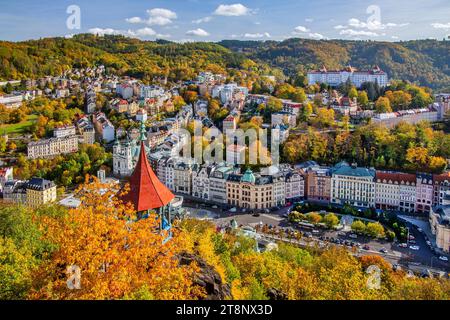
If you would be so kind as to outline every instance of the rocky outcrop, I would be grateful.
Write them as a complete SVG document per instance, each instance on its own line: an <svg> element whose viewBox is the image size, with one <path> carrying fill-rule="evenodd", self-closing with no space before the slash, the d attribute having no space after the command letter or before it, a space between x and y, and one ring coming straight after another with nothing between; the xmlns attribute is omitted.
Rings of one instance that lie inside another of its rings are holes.
<svg viewBox="0 0 450 320"><path fill-rule="evenodd" d="M288 299L287 295L283 292L279 290L274 288L271 288L267 290L267 296L269 299L270 300L288 300Z"/></svg>
<svg viewBox="0 0 450 320"><path fill-rule="evenodd" d="M194 283L204 288L206 292L205 300L223 300L231 298L231 294L230 285L223 283L221 277L214 268L206 263L203 259L196 255L184 252L186 253L182 253L178 256L180 265L189 265L195 261L200 270L194 279Z"/></svg>

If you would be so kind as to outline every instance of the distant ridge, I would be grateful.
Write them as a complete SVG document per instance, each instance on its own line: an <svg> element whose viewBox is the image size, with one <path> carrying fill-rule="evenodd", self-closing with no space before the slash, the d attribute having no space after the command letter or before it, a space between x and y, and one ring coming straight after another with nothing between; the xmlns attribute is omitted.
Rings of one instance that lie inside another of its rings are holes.
<svg viewBox="0 0 450 320"><path fill-rule="evenodd" d="M0 41L0 80L35 78L47 75L59 75L62 71L72 67L86 66L101 63L119 73L144 78L149 78L160 75L168 75L169 79L180 80L195 76L196 72L207 67L220 70L231 68L246 68L249 59L264 67L259 69L275 68L280 69L288 76L325 66L330 69L339 69L350 64L359 69L367 69L378 64L392 79L403 79L436 89L450 89L450 41L423 40L391 42L336 40L315 40L294 38L281 41L251 41L225 40L217 43L195 42L183 44L164 40L150 41L143 41L122 36L105 36L101 37L89 34L81 34L69 39L63 38L49 38L20 42L10 42Z"/></svg>

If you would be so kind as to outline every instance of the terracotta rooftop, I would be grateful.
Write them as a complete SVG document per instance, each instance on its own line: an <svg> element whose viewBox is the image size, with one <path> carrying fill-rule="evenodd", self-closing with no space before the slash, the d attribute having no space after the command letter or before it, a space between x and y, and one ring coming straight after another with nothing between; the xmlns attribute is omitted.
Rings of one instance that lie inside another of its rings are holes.
<svg viewBox="0 0 450 320"><path fill-rule="evenodd" d="M129 182L130 186L130 191L121 198L125 203L129 202L133 204L136 211L139 212L156 209L163 207L170 203L175 197L171 191L160 181L153 171L148 161L145 151L145 146L143 141L141 141L140 154L138 162Z"/></svg>

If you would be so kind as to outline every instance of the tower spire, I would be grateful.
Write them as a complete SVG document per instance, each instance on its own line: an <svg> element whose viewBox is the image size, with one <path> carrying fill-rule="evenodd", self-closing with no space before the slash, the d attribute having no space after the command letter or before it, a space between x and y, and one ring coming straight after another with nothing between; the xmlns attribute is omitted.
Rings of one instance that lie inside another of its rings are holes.
<svg viewBox="0 0 450 320"><path fill-rule="evenodd" d="M144 121L141 121L140 130L140 136L139 140L141 141L145 141L146 139L146 127Z"/></svg>

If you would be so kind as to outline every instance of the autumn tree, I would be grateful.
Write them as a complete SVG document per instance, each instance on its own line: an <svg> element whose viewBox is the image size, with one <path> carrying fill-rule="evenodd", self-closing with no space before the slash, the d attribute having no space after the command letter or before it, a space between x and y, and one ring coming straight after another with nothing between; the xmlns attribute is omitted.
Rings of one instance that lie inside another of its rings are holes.
<svg viewBox="0 0 450 320"><path fill-rule="evenodd" d="M366 107L368 105L369 101L368 96L366 91L359 91L358 94L357 101L361 106Z"/></svg>
<svg viewBox="0 0 450 320"><path fill-rule="evenodd" d="M94 178L92 182L88 182L80 187L77 192L80 196L82 204L79 208L70 210L66 216L56 219L50 217L43 220L45 238L56 244L57 248L42 268L34 275L33 284L34 289L30 296L34 299L120 299L137 292L144 290L147 296L153 299L190 299L202 297L202 289L192 284L192 277L197 269L195 265L187 266L180 266L176 255L183 246L184 238L176 231L171 241L163 242L167 235L158 231L158 222L154 213L150 213L149 218L136 220L136 214L131 205L121 203L115 196L117 190L111 185L102 185ZM66 284L73 274L68 271L71 267L80 269L80 289L71 291Z"/></svg>
<svg viewBox="0 0 450 320"><path fill-rule="evenodd" d="M329 228L333 228L339 224L339 218L333 213L328 213L323 217L323 221L322 222Z"/></svg>
<svg viewBox="0 0 450 320"><path fill-rule="evenodd" d="M379 97L375 104L375 109L377 113L387 113L392 112L392 110L389 99L385 97Z"/></svg>

